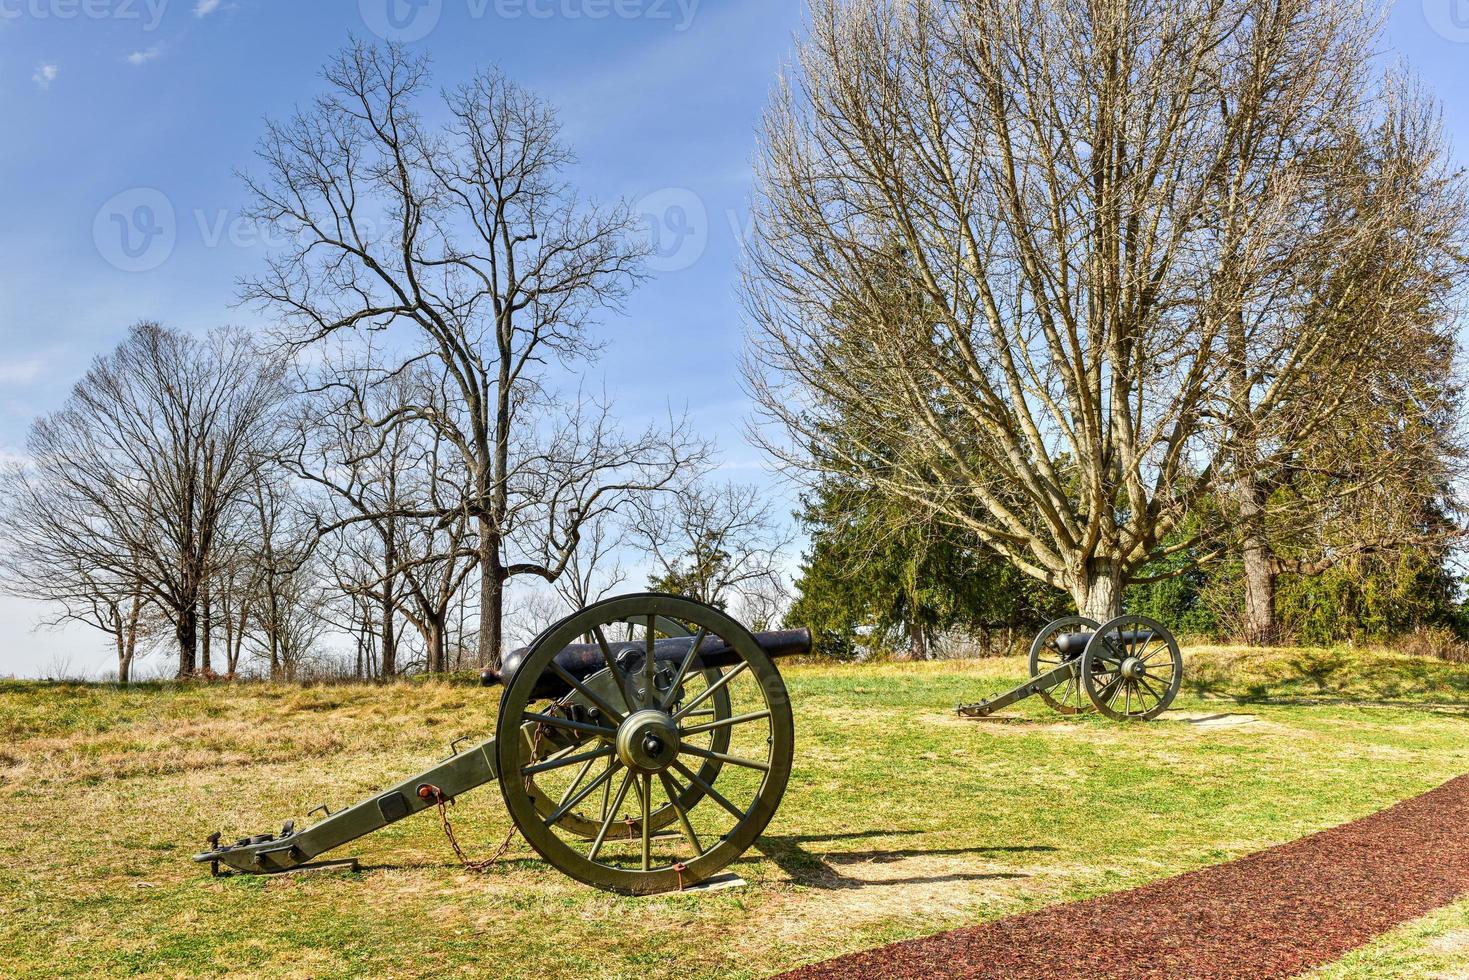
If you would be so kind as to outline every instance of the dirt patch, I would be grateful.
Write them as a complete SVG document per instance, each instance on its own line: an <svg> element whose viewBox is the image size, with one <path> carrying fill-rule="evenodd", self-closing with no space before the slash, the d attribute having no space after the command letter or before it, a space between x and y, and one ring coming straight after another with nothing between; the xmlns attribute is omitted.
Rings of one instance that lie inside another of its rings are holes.
<svg viewBox="0 0 1469 980"><path fill-rule="evenodd" d="M814 899L808 891L786 892L760 911L761 926L752 932L763 943L798 943L814 934L835 929L854 930L916 915L936 921L972 915L980 908L1030 885L1030 876L1011 867L1001 868L979 853L928 853L871 851L853 854L804 855L805 862L795 877L800 885L823 892Z"/></svg>
<svg viewBox="0 0 1469 980"><path fill-rule="evenodd" d="M795 980L878 978L1088 978L1286 978L1337 959L1388 930L1452 902L1469 891L1469 776L1462 776L1437 789L1360 820L1230 862L1130 890L834 959L782 975Z"/></svg>

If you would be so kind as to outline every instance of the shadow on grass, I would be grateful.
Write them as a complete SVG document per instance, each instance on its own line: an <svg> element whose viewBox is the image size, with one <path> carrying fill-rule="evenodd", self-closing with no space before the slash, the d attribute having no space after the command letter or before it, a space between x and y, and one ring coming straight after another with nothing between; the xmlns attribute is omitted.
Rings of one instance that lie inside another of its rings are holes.
<svg viewBox="0 0 1469 980"><path fill-rule="evenodd" d="M1056 849L1048 845L1010 845L951 848L884 848L816 854L803 845L873 838L889 838L923 833L916 831L869 830L860 832L810 835L776 835L763 837L754 845L760 854L775 864L797 884L824 889L848 889L902 885L1026 878L1030 875L1018 872L955 872L874 880L845 876L838 868L845 865L895 863L906 859L1025 852L1050 852ZM760 860L757 856L746 854L737 863Z"/></svg>

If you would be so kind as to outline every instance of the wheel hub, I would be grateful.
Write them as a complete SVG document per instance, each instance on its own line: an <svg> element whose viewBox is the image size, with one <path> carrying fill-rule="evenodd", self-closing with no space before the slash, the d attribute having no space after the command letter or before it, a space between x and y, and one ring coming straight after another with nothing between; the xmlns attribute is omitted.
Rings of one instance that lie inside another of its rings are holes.
<svg viewBox="0 0 1469 980"><path fill-rule="evenodd" d="M655 773L665 771L678 756L680 744L676 724L668 713L654 709L645 709L628 716L618 728L616 740L616 750L621 763L638 772Z"/></svg>
<svg viewBox="0 0 1469 980"><path fill-rule="evenodd" d="M1121 674L1123 678L1130 680L1136 680L1144 676L1146 672L1145 666L1142 660L1136 657L1126 657L1121 664Z"/></svg>

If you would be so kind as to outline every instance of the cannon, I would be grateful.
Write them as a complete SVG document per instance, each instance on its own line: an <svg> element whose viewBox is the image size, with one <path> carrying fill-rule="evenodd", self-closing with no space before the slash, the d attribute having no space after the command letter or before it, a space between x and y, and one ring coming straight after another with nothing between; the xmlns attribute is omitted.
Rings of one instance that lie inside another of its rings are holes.
<svg viewBox="0 0 1469 980"><path fill-rule="evenodd" d="M1170 706L1181 685L1183 666L1180 648L1171 633L1158 622L1143 616L1124 615L1102 625L1084 616L1067 616L1051 622L1035 637L1029 652L1030 679L1009 691L978 703L960 705L956 710L965 717L983 717L1026 698L1036 695L1060 714L1073 715L1093 708L1109 718L1126 721L1143 721L1155 718Z"/></svg>
<svg viewBox="0 0 1469 980"><path fill-rule="evenodd" d="M486 783L496 781L514 826L540 856L573 879L623 894L649 894L685 888L718 874L756 841L776 812L791 771L794 743L791 705L774 658L810 652L808 630L753 634L720 610L682 597L646 593L601 601L556 623L482 679L488 684L504 684L495 736L372 796L300 830L289 820L279 831L222 844L217 833L193 860L235 872L274 873L323 866L315 858L415 813L441 806Z"/></svg>

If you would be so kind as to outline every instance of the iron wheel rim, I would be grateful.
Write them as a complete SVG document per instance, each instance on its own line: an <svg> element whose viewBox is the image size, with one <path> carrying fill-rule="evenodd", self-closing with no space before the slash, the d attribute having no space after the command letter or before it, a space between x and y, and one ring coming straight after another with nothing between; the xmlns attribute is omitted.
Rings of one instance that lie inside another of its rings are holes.
<svg viewBox="0 0 1469 980"><path fill-rule="evenodd" d="M1069 660L1080 661L1081 654L1067 656L1054 647L1053 641L1063 634L1087 632L1094 634L1101 629L1100 623L1088 617L1075 615L1058 618L1051 622L1036 636L1029 650L1028 667L1032 678L1061 665ZM1083 699L1083 691L1079 675L1055 688L1036 692L1045 704L1062 715L1077 715L1091 710L1092 705ZM1056 697L1052 691L1065 688L1062 697Z"/></svg>
<svg viewBox="0 0 1469 980"><path fill-rule="evenodd" d="M1144 616L1124 615L1109 621L1095 634L1082 655L1081 680L1093 705L1105 716L1119 721L1146 721L1155 718L1171 705L1181 685L1183 666L1180 648L1172 634L1157 621ZM1126 665L1130 659L1142 664L1142 673L1136 678L1127 676Z"/></svg>

